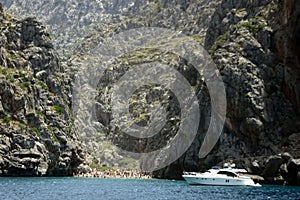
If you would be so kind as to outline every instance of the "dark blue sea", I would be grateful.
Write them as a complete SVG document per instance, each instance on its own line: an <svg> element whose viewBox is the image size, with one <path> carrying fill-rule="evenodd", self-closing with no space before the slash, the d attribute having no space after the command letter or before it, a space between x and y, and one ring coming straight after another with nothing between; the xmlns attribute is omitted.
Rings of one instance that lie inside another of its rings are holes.
<svg viewBox="0 0 300 200"><path fill-rule="evenodd" d="M82 199L86 200L99 199L106 199L110 200L119 199L141 199L145 200L170 199L199 199L212 200L223 199L228 200L232 199L237 200L265 200L269 199L292 200L300 200L300 187L277 186L265 185L261 187L233 186L190 186L184 181L157 180L155 179L145 180L123 179L109 179L87 178L0 178L0 200L25 199L32 200L39 199L43 200L52 199L73 200Z"/></svg>

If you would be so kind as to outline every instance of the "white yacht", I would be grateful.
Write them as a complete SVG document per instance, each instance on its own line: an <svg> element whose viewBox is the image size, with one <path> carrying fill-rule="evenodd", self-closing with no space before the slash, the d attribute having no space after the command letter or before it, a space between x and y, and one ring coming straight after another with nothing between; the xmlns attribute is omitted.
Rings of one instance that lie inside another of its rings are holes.
<svg viewBox="0 0 300 200"><path fill-rule="evenodd" d="M226 164L225 163L224 168L218 167L214 167L210 169L203 173L195 172L184 172L183 177L187 182L188 184L193 185L214 185L235 186L261 186L260 184L256 183L249 177L244 175L240 175L239 173L246 173L248 172L244 169L240 169L234 168L236 164L231 164L230 166Z"/></svg>

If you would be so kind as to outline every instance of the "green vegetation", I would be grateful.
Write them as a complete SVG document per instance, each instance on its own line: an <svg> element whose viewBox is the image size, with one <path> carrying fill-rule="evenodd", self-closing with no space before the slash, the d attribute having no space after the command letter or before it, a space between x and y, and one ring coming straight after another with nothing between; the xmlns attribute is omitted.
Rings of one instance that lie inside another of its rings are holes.
<svg viewBox="0 0 300 200"><path fill-rule="evenodd" d="M230 36L230 32L228 31L224 33L224 34L219 36L216 40L215 45L217 47L221 46L227 42L229 40Z"/></svg>
<svg viewBox="0 0 300 200"><path fill-rule="evenodd" d="M25 78L25 73L22 72L24 71L18 71L19 75L19 77L23 80L21 81L26 81Z"/></svg>
<svg viewBox="0 0 300 200"><path fill-rule="evenodd" d="M22 90L28 90L29 86L30 86L30 83L28 82L22 82L20 86Z"/></svg>
<svg viewBox="0 0 300 200"><path fill-rule="evenodd" d="M22 134L23 132L24 134L24 130L26 129L26 126L24 124L20 123L18 123L18 127L20 128Z"/></svg>
<svg viewBox="0 0 300 200"><path fill-rule="evenodd" d="M229 42L230 35L230 31L228 31L218 37L215 42L213 46L211 48L209 52L211 53L213 59L214 59L216 50L220 47L222 47L228 40Z"/></svg>
<svg viewBox="0 0 300 200"><path fill-rule="evenodd" d="M35 114L39 116L45 120L47 119L46 115L42 112L41 111L37 111L36 109Z"/></svg>
<svg viewBox="0 0 300 200"><path fill-rule="evenodd" d="M34 127L35 128L30 128L30 131L35 133L38 137L41 137L41 133L38 129Z"/></svg>
<svg viewBox="0 0 300 200"><path fill-rule="evenodd" d="M133 170L135 169L139 169L139 164L138 160L128 157L126 157L122 158L119 162L119 163L121 167L121 168Z"/></svg>
<svg viewBox="0 0 300 200"><path fill-rule="evenodd" d="M50 132L53 133L54 133L54 131L52 127L50 126L47 127Z"/></svg>
<svg viewBox="0 0 300 200"><path fill-rule="evenodd" d="M15 79L14 79L12 74L8 73L10 74L7 74L7 78L10 83L15 83Z"/></svg>
<svg viewBox="0 0 300 200"><path fill-rule="evenodd" d="M16 54L9 52L7 52L7 57L12 60L17 60L18 58Z"/></svg>
<svg viewBox="0 0 300 200"><path fill-rule="evenodd" d="M54 107L53 105L53 109L57 114L62 115L63 113L63 108L59 106L55 105Z"/></svg>
<svg viewBox="0 0 300 200"><path fill-rule="evenodd" d="M53 141L59 143L59 141L55 133L54 134L54 130L52 133Z"/></svg>
<svg viewBox="0 0 300 200"><path fill-rule="evenodd" d="M157 0L153 2L150 2L147 4L141 7L141 11L142 9L143 11L148 13L149 15L149 11L151 13L159 13L161 10L163 6L162 2L161 0Z"/></svg>
<svg viewBox="0 0 300 200"><path fill-rule="evenodd" d="M5 116L2 120L2 122L6 124L10 124L11 120L10 118L6 116L6 118Z"/></svg>
<svg viewBox="0 0 300 200"><path fill-rule="evenodd" d="M142 113L144 114L140 114L137 118L136 116L133 121L136 125L137 124L144 122L148 122L150 119L150 115L148 114Z"/></svg>
<svg viewBox="0 0 300 200"><path fill-rule="evenodd" d="M61 81L60 80L60 77L56 76L55 75L53 79L57 82Z"/></svg>
<svg viewBox="0 0 300 200"><path fill-rule="evenodd" d="M16 26L11 24L10 25L8 28L9 32L11 33L15 32L16 28Z"/></svg>
<svg viewBox="0 0 300 200"><path fill-rule="evenodd" d="M141 50L131 52L120 56L119 59L120 63L123 64L128 64L132 65L144 63L157 61L161 61L161 57L162 52L159 50L155 48L146 48L144 49L139 49Z"/></svg>
<svg viewBox="0 0 300 200"><path fill-rule="evenodd" d="M0 66L0 74L6 75L5 76L7 81L11 83L15 86L19 87L23 90L24 90L28 91L31 86L30 80L33 76L32 77L32 72L24 70L24 69L9 68L5 68L2 66ZM32 89L34 89L33 87Z"/></svg>
<svg viewBox="0 0 300 200"><path fill-rule="evenodd" d="M44 115L41 111L37 111L36 109L35 113L40 116L44 117Z"/></svg>
<svg viewBox="0 0 300 200"><path fill-rule="evenodd" d="M60 143L59 142L59 140L56 135L52 127L50 126L47 127L52 136L54 142Z"/></svg>
<svg viewBox="0 0 300 200"><path fill-rule="evenodd" d="M126 166L130 164L133 164L137 162L138 161L132 158L124 157L125 158L121 159L119 163L122 165L126 165Z"/></svg>
<svg viewBox="0 0 300 200"><path fill-rule="evenodd" d="M7 71L5 70L3 66L0 65L1 67L0 73L4 75L7 75Z"/></svg>
<svg viewBox="0 0 300 200"><path fill-rule="evenodd" d="M201 43L199 44L204 45L205 41L205 37L197 35L192 35L191 38L192 36L193 40L196 40L194 41Z"/></svg>
<svg viewBox="0 0 300 200"><path fill-rule="evenodd" d="M37 83L39 84L37 85L39 85L43 88L41 89L48 90L48 86L47 86L45 82L44 84L44 82L39 80Z"/></svg>
<svg viewBox="0 0 300 200"><path fill-rule="evenodd" d="M249 21L243 21L237 24L236 27L237 29L241 29L243 28L247 29L254 34L258 33L259 31L263 30L263 29L266 25L259 22L258 20L253 19Z"/></svg>

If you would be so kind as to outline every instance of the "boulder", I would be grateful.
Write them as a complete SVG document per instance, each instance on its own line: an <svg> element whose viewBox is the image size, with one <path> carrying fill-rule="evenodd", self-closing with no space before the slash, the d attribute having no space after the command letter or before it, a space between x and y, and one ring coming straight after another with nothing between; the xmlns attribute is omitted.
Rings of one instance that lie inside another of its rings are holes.
<svg viewBox="0 0 300 200"><path fill-rule="evenodd" d="M82 174L84 174L92 172L92 169L86 164L83 163L79 165L77 171L77 173Z"/></svg>
<svg viewBox="0 0 300 200"><path fill-rule="evenodd" d="M254 161L250 163L249 168L249 173L254 174L261 174L262 170L262 165L261 167L258 160L254 160Z"/></svg>
<svg viewBox="0 0 300 200"><path fill-rule="evenodd" d="M299 177L298 175L300 171L300 159L290 159L288 163L287 164L287 170L288 172L286 176L285 181L286 181L285 184L290 185L296 185L300 184Z"/></svg>
<svg viewBox="0 0 300 200"><path fill-rule="evenodd" d="M287 163L289 160L293 158L291 154L287 152L284 152L281 156L283 160L283 162Z"/></svg>
<svg viewBox="0 0 300 200"><path fill-rule="evenodd" d="M265 168L263 172L264 177L275 177L279 174L279 170L281 165L283 162L283 160L281 156L279 156L275 155L277 156L272 156L267 159L266 162Z"/></svg>

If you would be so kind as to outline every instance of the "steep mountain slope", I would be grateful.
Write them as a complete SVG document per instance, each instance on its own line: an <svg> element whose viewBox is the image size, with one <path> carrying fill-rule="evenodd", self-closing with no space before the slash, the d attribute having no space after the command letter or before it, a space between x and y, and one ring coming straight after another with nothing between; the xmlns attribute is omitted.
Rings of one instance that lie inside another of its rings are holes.
<svg viewBox="0 0 300 200"><path fill-rule="evenodd" d="M299 118L297 81L299 76L298 69L298 54L294 46L287 47L286 43L297 42L297 28L291 24L298 18L296 1L292 7L288 1L231 1L217 2L199 1L195 2L181 1L172 2L164 1L153 1L138 9L129 9L124 20L112 25L108 25L108 33L114 32L118 33L128 29L143 27L160 27L179 30L191 36L201 43L205 44L206 49L210 52L222 75L226 87L228 111L224 131L220 138L218 143L211 154L203 159L197 157L203 138L203 133L207 130L210 119L210 104L207 91L199 85L195 85L197 95L202 105L200 109L203 116L197 135L190 149L176 162L164 169L153 173L157 177L179 178L183 170L200 170L228 159L234 160L239 166L247 168L251 173L262 175L266 181L277 183L283 183L284 179L290 184L299 183L294 165L299 166L299 160L290 160L280 156L275 158L277 162L272 169L274 158L269 157L286 151L291 153L291 157L299 158ZM98 110L99 121L106 126L112 122L110 106L103 102L110 102L110 89L124 72L135 65L148 62L178 63L173 66L179 72L181 67L187 69L186 75L188 80L194 80L194 72L185 63L178 60L168 60L166 55L155 51L151 53L138 51L125 58L126 64L121 60L114 66L112 71L108 70L104 77L110 77L104 80L100 86L100 97L99 101L103 107ZM140 141L138 147L146 152L162 145L162 141L158 139L144 141ZM175 133L179 124L173 121L174 125L165 127L165 136ZM136 143L121 136L117 139L119 147ZM84 47L92 47L98 41L91 32L91 37L86 41ZM129 107L135 106L138 111L147 100L141 99L133 102ZM152 91L144 89L139 91L141 96L147 94L151 96ZM102 130L109 135L119 135L112 129ZM160 97L156 97L161 102L169 102L163 97L168 93L161 93ZM177 110L178 106L169 101L170 110ZM135 119L139 123L144 120L140 116ZM164 160L159 155L156 160ZM280 49L285 46L284 52Z"/></svg>
<svg viewBox="0 0 300 200"><path fill-rule="evenodd" d="M70 79L64 72L64 67L60 64L52 45L50 36L43 25L32 18L28 18L21 20L15 18L1 9L0 12L0 41L1 45L0 56L0 171L0 176L30 176L53 175L72 175L83 161L84 155L74 129L73 120L70 109L71 96Z"/></svg>
<svg viewBox="0 0 300 200"><path fill-rule="evenodd" d="M278 168L270 175L263 170L268 163L266 159L261 157L288 151L295 157L299 157L299 119L299 93L297 88L299 76L298 65L299 52L295 51L293 45L287 47L286 43L296 42L298 33L294 29L296 25L293 20L298 19L299 6L296 1L250 1L224 1L214 14L206 39L206 48L210 50L215 61L222 73L224 82L227 86L227 101L228 109L225 129L217 155L221 157L246 157L240 161L252 171L261 174L268 180L275 180L267 176L279 176L276 179L282 181ZM279 166L283 161L279 159ZM297 182L293 180L289 182Z"/></svg>
<svg viewBox="0 0 300 200"><path fill-rule="evenodd" d="M125 137L121 136L112 128L111 123L115 122L111 115L111 94L113 85L129 70L142 63L161 62L171 66L182 73L195 89L200 105L201 120L198 133L192 145L184 155L175 162L164 169L154 172L155 177L168 178L179 178L183 170L201 170L229 159L233 160L241 167L245 167L252 173L262 175L267 181L281 183L285 180L291 184L300 184L300 179L296 177L299 170L299 161L291 158L299 158L300 123L299 96L299 2L295 0L185 0L180 0L102 1L74 1L47 2L33 1L26 5L20 1L4 1L4 5L17 14L33 13L43 19L56 36L60 51L74 52L69 56L71 65L67 70L74 69L82 70L87 60L96 60L93 52L102 41L114 34L135 28L144 27L159 27L179 31L191 37L205 47L209 51L221 74L226 87L227 101L227 112L226 121L223 133L214 149L207 157L200 159L198 153L202 143L204 134L208 128L211 115L210 100L209 94L202 79L198 77L192 67L184 60L173 55L157 51L141 50L119 57L113 65L105 71L105 78L100 80L97 97L98 103L97 116L99 124L97 142L103 142L101 138L107 137L125 148L142 149L146 152L165 144L160 139L136 141L129 140ZM154 88L143 87L135 92L130 101L131 112L135 122L140 125L146 125L151 117L149 110L158 101L169 110L168 117L169 121L164 132L167 139L175 134L179 125L180 107L169 92L156 85ZM274 158L270 156L288 151L291 155L283 154ZM82 112L80 118L87 118L89 114ZM87 130L91 130L90 124L83 124ZM158 156L157 161L165 159ZM55 17L60 16L63 20L59 20ZM88 80L89 76L81 78Z"/></svg>
<svg viewBox="0 0 300 200"><path fill-rule="evenodd" d="M79 0L63 1L27 1L27 2L20 0L15 1L3 0L3 5L7 8L9 12L13 13L17 16L22 17L26 16L35 17L45 24L49 29L54 37L54 43L56 47L62 51L59 57L62 57L70 55L74 45L83 39L89 31L89 26L93 26L95 23L98 26L103 26L100 24L111 22L118 19L118 17L114 18L113 14L120 13L130 5L131 5L133 1L122 1L114 0L110 1L100 0L93 1L89 0L77 1Z"/></svg>

